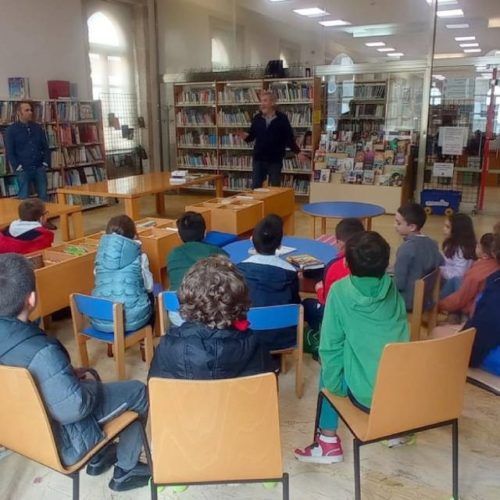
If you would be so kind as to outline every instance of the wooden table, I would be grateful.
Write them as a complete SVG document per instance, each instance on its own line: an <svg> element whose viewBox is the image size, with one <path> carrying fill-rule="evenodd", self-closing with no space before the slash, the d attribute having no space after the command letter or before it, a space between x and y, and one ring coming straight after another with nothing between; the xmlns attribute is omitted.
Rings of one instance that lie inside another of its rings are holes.
<svg viewBox="0 0 500 500"><path fill-rule="evenodd" d="M81 206L58 203L47 203L45 205L48 212L48 218L60 217L60 228L63 241L70 241L70 236L69 219L71 219L73 230L73 238L79 238L84 236L82 210ZM14 198L0 198L0 229L4 229L5 227L9 226L12 221L18 219L18 207L22 200Z"/></svg>
<svg viewBox="0 0 500 500"><path fill-rule="evenodd" d="M159 215L165 215L165 207L164 192L187 188L215 180L216 190L216 196L223 197L223 176L215 174L199 176L195 178L190 177L183 183L171 182L170 173L166 172L155 172L157 173L144 174L77 186L66 186L57 189L59 203L66 203L67 195L92 196L123 199L125 207L125 213L134 220L140 219L139 198L152 194L156 195L156 208Z"/></svg>

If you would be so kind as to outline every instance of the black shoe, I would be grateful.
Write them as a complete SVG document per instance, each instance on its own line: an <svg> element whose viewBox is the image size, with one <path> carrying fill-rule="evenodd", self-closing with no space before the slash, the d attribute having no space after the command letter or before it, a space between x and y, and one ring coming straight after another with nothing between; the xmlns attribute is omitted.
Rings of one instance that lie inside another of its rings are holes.
<svg viewBox="0 0 500 500"><path fill-rule="evenodd" d="M116 443L110 443L102 450L95 456L92 459L87 466L86 471L87 474L93 476L97 476L102 474L107 471L110 467L116 463L116 451L117 447Z"/></svg>
<svg viewBox="0 0 500 500"><path fill-rule="evenodd" d="M114 469L113 477L109 483L109 488L114 491L125 491L146 486L148 485L151 475L150 467L146 464L139 462L133 469L126 471L117 466Z"/></svg>
<svg viewBox="0 0 500 500"><path fill-rule="evenodd" d="M57 230L57 226L50 221L47 220L43 225L46 229L53 230Z"/></svg>

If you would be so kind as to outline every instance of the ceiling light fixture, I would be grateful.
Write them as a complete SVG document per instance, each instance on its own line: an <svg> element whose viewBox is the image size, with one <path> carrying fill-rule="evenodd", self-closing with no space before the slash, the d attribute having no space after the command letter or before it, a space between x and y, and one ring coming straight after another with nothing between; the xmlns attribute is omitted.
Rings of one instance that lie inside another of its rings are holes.
<svg viewBox="0 0 500 500"><path fill-rule="evenodd" d="M457 0L437 0L437 4L440 5L445 5L456 4L457 2ZM429 5L431 5L433 1L434 0L426 0Z"/></svg>
<svg viewBox="0 0 500 500"><path fill-rule="evenodd" d="M447 10L437 11L436 15L441 18L449 18L460 17L464 17L464 13L462 9L449 9L451 10Z"/></svg>
<svg viewBox="0 0 500 500"><path fill-rule="evenodd" d="M388 53L387 56L394 57L400 57L404 56L404 53L400 52L390 52L392 53Z"/></svg>
<svg viewBox="0 0 500 500"><path fill-rule="evenodd" d="M448 24L447 23L446 28L451 29L467 29L471 26L470 25L466 23L461 23L463 24Z"/></svg>
<svg viewBox="0 0 500 500"><path fill-rule="evenodd" d="M474 49L464 49L464 53L477 53L482 52L482 49L478 48Z"/></svg>
<svg viewBox="0 0 500 500"><path fill-rule="evenodd" d="M386 47L385 48L381 48L377 49L378 51L383 53L384 52L392 52L396 50L394 48L390 48Z"/></svg>
<svg viewBox="0 0 500 500"><path fill-rule="evenodd" d="M325 16L330 14L325 10L321 9L317 7L312 7L310 8L296 9L292 11L300 15L310 17L320 17Z"/></svg>
<svg viewBox="0 0 500 500"><path fill-rule="evenodd" d="M337 19L338 20L333 20L319 21L319 24L325 26L325 27L342 26L350 25L352 23L343 20Z"/></svg>
<svg viewBox="0 0 500 500"><path fill-rule="evenodd" d="M381 47L385 46L385 43L383 42L369 42L364 44L367 46L370 47Z"/></svg>
<svg viewBox="0 0 500 500"><path fill-rule="evenodd" d="M488 23L488 28L500 28L500 18L489 18Z"/></svg>
<svg viewBox="0 0 500 500"><path fill-rule="evenodd" d="M470 47L479 47L479 43L463 43L459 44L461 48Z"/></svg>
<svg viewBox="0 0 500 500"><path fill-rule="evenodd" d="M442 80L446 80L446 77L442 75L438 74L434 75L432 75L433 78L437 80L444 81Z"/></svg>
<svg viewBox="0 0 500 500"><path fill-rule="evenodd" d="M434 54L434 59L445 59L462 58L466 56L462 53L438 53Z"/></svg>
<svg viewBox="0 0 500 500"><path fill-rule="evenodd" d="M468 41L472 41L476 40L476 37L474 36L463 36L461 37L455 37L455 41L459 42Z"/></svg>

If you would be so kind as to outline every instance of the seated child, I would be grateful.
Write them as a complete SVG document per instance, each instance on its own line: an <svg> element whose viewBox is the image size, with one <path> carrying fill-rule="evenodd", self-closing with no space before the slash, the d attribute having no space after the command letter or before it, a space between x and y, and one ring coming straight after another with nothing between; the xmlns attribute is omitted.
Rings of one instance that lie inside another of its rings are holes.
<svg viewBox="0 0 500 500"><path fill-rule="evenodd" d="M34 378L46 408L54 434L59 455L63 464L69 466L79 461L104 437L101 423L128 410L137 412L145 423L148 413L148 403L146 387L136 380L105 383L85 379L84 370L73 368L67 351L57 339L48 336L27 318L36 305L35 278L30 262L23 257L12 253L0 255L0 365L27 368ZM140 422L135 422L124 432L120 434L118 446L110 444L91 460L87 468L87 474L98 475L104 473L115 463L114 473L109 485L112 490L122 491L147 485L150 478L149 466L139 462L142 446Z"/></svg>
<svg viewBox="0 0 500 500"><path fill-rule="evenodd" d="M9 227L0 232L0 253L15 253L26 254L44 249L52 245L54 238L54 233L45 227L44 227L47 222L47 213L44 202L37 198L30 198L22 201L19 205L18 210L19 218L11 223Z"/></svg>
<svg viewBox="0 0 500 500"><path fill-rule="evenodd" d="M414 290L415 282L441 266L443 262L443 257L440 253L437 242L425 235L421 231L426 221L426 214L423 207L415 203L409 203L399 208L395 217L395 228L397 233L405 239L398 249L394 269L394 277L397 288L403 296L407 311L411 311L413 307Z"/></svg>
<svg viewBox="0 0 500 500"><path fill-rule="evenodd" d="M364 227L361 221L355 218L348 218L340 221L337 225L335 229L336 246L338 250L337 256L326 267L324 271L323 280L317 283L315 287L317 294L317 299L306 299L303 301L304 309L304 317L310 328L317 330L320 328L327 296L332 285L337 281L349 275L350 272L346 264L345 255L345 245L349 238L356 234L364 231Z"/></svg>
<svg viewBox="0 0 500 500"><path fill-rule="evenodd" d="M409 334L405 304L392 279L386 272L390 255L390 246L378 233L369 231L356 234L347 241L345 250L347 263L352 275L335 283L327 297L326 306L321 331L319 352L322 368L320 379L320 389L325 388L337 395L347 396L363 411L369 412L380 359L386 344L409 341ZM294 450L298 461L328 464L343 461L343 454L340 439L336 433L338 425L338 415L325 403L320 410L319 433L315 442L304 449Z"/></svg>
<svg viewBox="0 0 500 500"><path fill-rule="evenodd" d="M439 310L451 313L462 313L468 316L472 315L478 295L482 292L487 277L499 270L499 266L494 256L494 237L492 233L486 233L481 238L477 246L476 252L478 260L474 262L470 268L465 274L459 289L439 302Z"/></svg>
<svg viewBox="0 0 500 500"><path fill-rule="evenodd" d="M477 243L472 220L468 215L459 213L452 215L446 219L444 226L444 231L445 239L443 243L444 264L441 268L442 283L441 286L441 298L445 298L452 293L458 290L466 272L472 265L476 259L476 247Z"/></svg>
<svg viewBox="0 0 500 500"><path fill-rule="evenodd" d="M240 377L272 371L272 363L268 352L262 347L257 338L248 328L246 317L249 305L248 289L243 278L234 265L225 256L217 255L199 261L187 271L178 290L180 306L180 314L184 322L181 326L173 326L166 335L162 336L159 344L156 349L149 373L149 377L204 380Z"/></svg>
<svg viewBox="0 0 500 500"><path fill-rule="evenodd" d="M252 240L256 253L239 264L238 268L244 276L249 288L252 307L261 307L290 304L300 304L301 300L299 294L299 281L296 268L275 254L281 244L283 236L283 222L279 216L270 214L258 223L253 232ZM260 331L256 332L264 345L270 350L287 348L296 344L296 327L282 329Z"/></svg>
<svg viewBox="0 0 500 500"><path fill-rule="evenodd" d="M136 331L154 320L154 300L152 296L153 284L153 278L150 270L148 256L142 251L141 243L138 239L135 224L131 218L126 215L119 215L110 219L106 228L106 233L100 240L95 261L95 285L91 295L124 304L126 331ZM96 329L106 332L113 332L113 322L93 319L92 324Z"/></svg>

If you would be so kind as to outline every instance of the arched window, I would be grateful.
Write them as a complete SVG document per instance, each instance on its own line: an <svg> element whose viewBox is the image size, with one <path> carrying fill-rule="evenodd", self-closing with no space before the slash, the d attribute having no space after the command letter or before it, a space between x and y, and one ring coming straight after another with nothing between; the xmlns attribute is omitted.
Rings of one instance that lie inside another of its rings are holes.
<svg viewBox="0 0 500 500"><path fill-rule="evenodd" d="M433 105L440 105L442 101L442 93L440 89L436 86L436 82L433 82L432 85L430 92L430 104Z"/></svg>

